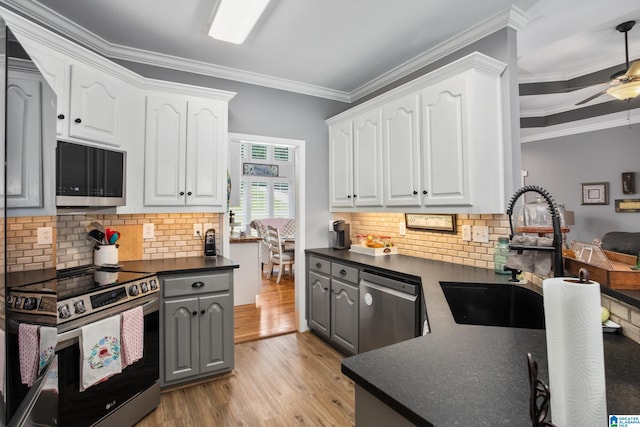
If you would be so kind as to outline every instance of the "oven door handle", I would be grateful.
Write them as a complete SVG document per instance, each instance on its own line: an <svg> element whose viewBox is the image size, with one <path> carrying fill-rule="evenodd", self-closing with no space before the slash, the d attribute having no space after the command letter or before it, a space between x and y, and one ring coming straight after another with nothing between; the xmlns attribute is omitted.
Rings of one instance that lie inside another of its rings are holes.
<svg viewBox="0 0 640 427"><path fill-rule="evenodd" d="M59 350L79 341L79 338L81 334L81 327L57 334L57 343L56 350ZM141 306L145 315L148 313L144 311L146 308L158 302L158 298L154 298Z"/></svg>

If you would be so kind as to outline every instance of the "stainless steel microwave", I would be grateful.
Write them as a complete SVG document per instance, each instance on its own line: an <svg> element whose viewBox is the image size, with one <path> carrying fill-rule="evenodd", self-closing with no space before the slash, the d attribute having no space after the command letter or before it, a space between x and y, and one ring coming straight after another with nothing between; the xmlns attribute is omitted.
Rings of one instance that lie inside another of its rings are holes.
<svg viewBox="0 0 640 427"><path fill-rule="evenodd" d="M56 206L61 207L108 207L125 205L126 161L126 153L92 146L62 141L58 141L56 149Z"/></svg>

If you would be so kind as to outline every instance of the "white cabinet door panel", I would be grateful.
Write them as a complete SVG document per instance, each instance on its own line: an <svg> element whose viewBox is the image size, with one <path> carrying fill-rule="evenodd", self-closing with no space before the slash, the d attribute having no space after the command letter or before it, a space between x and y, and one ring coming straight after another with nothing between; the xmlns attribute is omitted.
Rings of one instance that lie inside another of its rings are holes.
<svg viewBox="0 0 640 427"><path fill-rule="evenodd" d="M119 139L119 121L118 112L121 96L121 89L120 82L94 69L86 69L74 63L71 67L71 88L70 121L69 136L82 138L113 145L120 145Z"/></svg>
<svg viewBox="0 0 640 427"><path fill-rule="evenodd" d="M420 202L419 193L420 189L419 150L419 97L416 93L385 104L382 109L383 123L384 177L385 186L384 191L385 206L418 206Z"/></svg>
<svg viewBox="0 0 640 427"><path fill-rule="evenodd" d="M226 193L225 165L227 143L224 138L225 132L226 114L224 106L218 102L211 102L196 100L189 100L187 109L188 115L187 121L186 152L186 204L191 205L214 206L222 206L225 201Z"/></svg>
<svg viewBox="0 0 640 427"><path fill-rule="evenodd" d="M9 70L6 95L7 111L7 123L12 123L7 128L7 162L6 181L7 207L11 208L20 207L41 207L43 203L42 192L42 160L41 113L41 87L42 83L35 74Z"/></svg>
<svg viewBox="0 0 640 427"><path fill-rule="evenodd" d="M348 121L330 127L330 145L329 149L330 155L329 163L330 173L330 205L333 207L353 207L353 144L352 121Z"/></svg>
<svg viewBox="0 0 640 427"><path fill-rule="evenodd" d="M377 109L354 118L353 139L353 197L355 206L382 206L382 180L383 176L382 169L382 126L381 111Z"/></svg>
<svg viewBox="0 0 640 427"><path fill-rule="evenodd" d="M467 101L466 82L465 76L459 76L442 82L422 92L422 138L423 204L428 205L470 205L469 172L468 122L466 105Z"/></svg>
<svg viewBox="0 0 640 427"><path fill-rule="evenodd" d="M147 103L145 161L145 205L183 205L185 198L185 175L186 119L186 103L183 98L148 96Z"/></svg>

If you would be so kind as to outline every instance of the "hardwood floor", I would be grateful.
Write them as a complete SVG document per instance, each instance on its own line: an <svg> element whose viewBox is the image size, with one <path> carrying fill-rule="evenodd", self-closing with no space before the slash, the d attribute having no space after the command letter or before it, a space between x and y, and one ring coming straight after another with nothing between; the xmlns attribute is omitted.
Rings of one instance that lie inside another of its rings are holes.
<svg viewBox="0 0 640 427"><path fill-rule="evenodd" d="M160 406L138 423L136 427L163 427L256 426L354 426L354 383L340 372L340 362L343 355L310 332L289 334L271 338L236 344L235 368L232 373L213 380L162 394Z"/></svg>
<svg viewBox="0 0 640 427"><path fill-rule="evenodd" d="M279 284L276 284L276 274L270 275L265 272L262 276L262 287L258 306L251 304L234 307L234 332L235 342L238 343L295 332L294 281L291 275L284 274Z"/></svg>

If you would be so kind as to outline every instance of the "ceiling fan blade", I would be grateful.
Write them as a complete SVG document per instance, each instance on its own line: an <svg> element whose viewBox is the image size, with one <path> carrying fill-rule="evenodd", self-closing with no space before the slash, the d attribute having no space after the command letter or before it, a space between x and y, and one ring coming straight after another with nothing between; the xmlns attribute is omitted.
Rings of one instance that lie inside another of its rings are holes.
<svg viewBox="0 0 640 427"><path fill-rule="evenodd" d="M640 76L640 60L636 60L638 61L633 62L625 74L628 77L633 77Z"/></svg>
<svg viewBox="0 0 640 427"><path fill-rule="evenodd" d="M607 89L605 89L601 91L579 102L575 104L576 106L584 104L606 93L607 91Z"/></svg>

